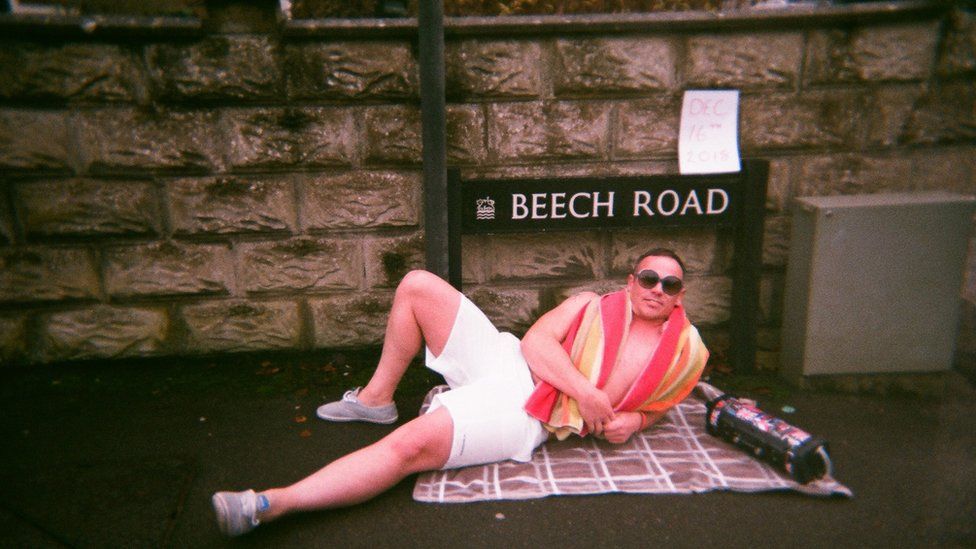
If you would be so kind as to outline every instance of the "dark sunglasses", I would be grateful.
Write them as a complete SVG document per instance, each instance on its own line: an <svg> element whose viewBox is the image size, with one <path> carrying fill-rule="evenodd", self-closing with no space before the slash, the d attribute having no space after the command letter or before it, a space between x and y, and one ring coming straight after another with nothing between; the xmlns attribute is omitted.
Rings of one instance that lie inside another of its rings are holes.
<svg viewBox="0 0 976 549"><path fill-rule="evenodd" d="M656 271L648 269L639 272L634 275L641 287L648 289L653 289L660 281L663 292L670 296L676 296L682 289L683 285L683 281L677 277L673 276L667 276L662 279Z"/></svg>

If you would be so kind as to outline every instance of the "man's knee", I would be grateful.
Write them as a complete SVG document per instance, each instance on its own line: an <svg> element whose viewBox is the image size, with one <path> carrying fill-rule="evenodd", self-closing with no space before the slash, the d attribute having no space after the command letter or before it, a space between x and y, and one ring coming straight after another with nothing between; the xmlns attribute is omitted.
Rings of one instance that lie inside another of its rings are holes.
<svg viewBox="0 0 976 549"><path fill-rule="evenodd" d="M447 292L453 292L454 290L446 281L431 272L423 270L413 270L408 272L400 282L397 288L397 293L414 298L427 298L442 295Z"/></svg>
<svg viewBox="0 0 976 549"><path fill-rule="evenodd" d="M408 272L399 283L398 287L411 289L416 288L424 288L434 283L434 279L439 280L439 277L428 271L420 269L415 269Z"/></svg>
<svg viewBox="0 0 976 549"><path fill-rule="evenodd" d="M404 425L386 437L384 441L396 460L403 464L404 468L413 472L438 469L449 459L453 434L453 426L448 415L446 419L427 416L422 416ZM446 409L437 411L446 414Z"/></svg>

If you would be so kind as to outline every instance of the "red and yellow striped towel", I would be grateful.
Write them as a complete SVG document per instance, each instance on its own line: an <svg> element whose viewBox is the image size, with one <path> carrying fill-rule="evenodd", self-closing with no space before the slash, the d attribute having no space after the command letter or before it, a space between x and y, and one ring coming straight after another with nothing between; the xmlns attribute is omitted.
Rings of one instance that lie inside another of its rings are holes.
<svg viewBox="0 0 976 549"><path fill-rule="evenodd" d="M688 320L682 307L678 304L672 312L666 324L658 347L625 396L616 407L616 411L642 412L645 418L644 425L682 400L691 392L701 375L708 357L708 352L696 329ZM577 369L599 388L603 387L616 363L617 354L628 333L633 314L628 295L624 290L594 298L581 312L575 321L563 345ZM563 440L573 433L585 436L586 428L575 401L542 380L526 403L525 408L530 415L542 421L547 429Z"/></svg>

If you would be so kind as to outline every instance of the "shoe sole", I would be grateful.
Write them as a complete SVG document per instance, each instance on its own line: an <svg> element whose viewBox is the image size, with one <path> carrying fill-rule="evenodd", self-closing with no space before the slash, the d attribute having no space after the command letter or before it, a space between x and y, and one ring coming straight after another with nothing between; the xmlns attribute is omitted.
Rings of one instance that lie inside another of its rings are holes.
<svg viewBox="0 0 976 549"><path fill-rule="evenodd" d="M353 418L346 417L330 416L318 413L316 415L321 419L334 422L363 422L386 425L395 423L398 419L398 416L388 420L377 420L357 417Z"/></svg>
<svg viewBox="0 0 976 549"><path fill-rule="evenodd" d="M226 536L230 536L228 525L225 518L228 516L228 509L225 499L219 494L214 494L212 497L212 503L217 519L219 531Z"/></svg>

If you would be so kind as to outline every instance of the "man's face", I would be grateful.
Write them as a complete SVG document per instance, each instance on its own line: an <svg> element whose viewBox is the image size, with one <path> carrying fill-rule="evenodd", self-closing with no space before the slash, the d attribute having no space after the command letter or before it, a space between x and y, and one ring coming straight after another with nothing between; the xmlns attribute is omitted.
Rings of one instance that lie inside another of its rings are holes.
<svg viewBox="0 0 976 549"><path fill-rule="evenodd" d="M684 287L674 296L669 295L663 291L662 283L658 282L651 288L646 288L639 284L635 274L645 270L652 270L656 272L660 279L673 276L683 280L683 273L680 266L674 259L664 256L650 256L643 259L638 266L635 273L628 275L627 288L631 301L634 314L637 318L655 321L663 321L667 320L674 307L681 303L685 291Z"/></svg>

